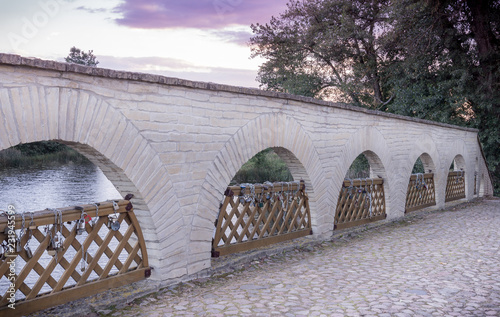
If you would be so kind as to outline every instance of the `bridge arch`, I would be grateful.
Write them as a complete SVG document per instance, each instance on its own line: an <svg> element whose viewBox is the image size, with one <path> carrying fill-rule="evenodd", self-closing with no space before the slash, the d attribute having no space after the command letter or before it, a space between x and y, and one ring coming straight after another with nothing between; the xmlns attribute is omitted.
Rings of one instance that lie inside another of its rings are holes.
<svg viewBox="0 0 500 317"><path fill-rule="evenodd" d="M420 158L424 167L424 173L434 173L434 181L435 185L442 182L441 165L439 159L439 153L436 144L430 135L427 134L422 137L413 139L414 140L411 145L411 151L408 156L408 165L406 168L407 172L406 174L408 181L412 173L413 167L418 158ZM439 207L439 201L444 204L445 196L440 192L436 190L435 195L436 203ZM405 192L407 192L407 187L405 187Z"/></svg>
<svg viewBox="0 0 500 317"><path fill-rule="evenodd" d="M225 144L216 157L203 183L198 202L198 209L193 216L191 233L190 258L201 262L197 265L207 269L210 265L210 243L214 230L214 222L217 216L217 208L223 196L224 191L241 166L256 154L268 148L273 148L278 155L285 161L294 179L304 179L309 197L313 230L316 235L326 234L332 228L325 228L323 219L326 213L327 205L324 193L324 183L322 179L324 171L320 160L312 140L297 120L281 113L274 113L262 115L251 121L237 131Z"/></svg>
<svg viewBox="0 0 500 317"><path fill-rule="evenodd" d="M391 188L397 188L394 183L397 181L397 177L393 179L392 174L386 167L388 166L395 167L390 156L391 151L382 133L377 129L373 127L363 127L353 132L351 137L346 143L341 151L342 154L336 165L334 176L330 185L333 190L330 198L333 203L332 206L336 206L338 201L338 193L339 193L346 174L353 161L361 154L364 154L370 165L370 177L384 178L384 188L386 204L386 211L388 218L392 218L403 215L394 215L397 209L397 205L394 201L395 195ZM331 223L333 226L333 219Z"/></svg>
<svg viewBox="0 0 500 317"><path fill-rule="evenodd" d="M463 140L457 139L446 149L446 154L443 155L443 178L439 188L443 195L444 200L446 189L446 184L448 179L448 175L450 170L450 166L454 163L454 171L463 170L465 173L465 189L466 199L469 200L473 198L473 187L469 184L473 184L474 172L474 161L470 159L466 144Z"/></svg>
<svg viewBox="0 0 500 317"><path fill-rule="evenodd" d="M0 151L18 144L42 141L56 141L70 146L85 156L102 170L106 176L123 196L129 192L135 196L132 201L145 238L152 267L162 268L162 257L160 256L162 249L185 237L172 235L163 240L159 239L158 233L167 228L169 224L183 219L179 214L165 212L168 210L178 210L178 207L172 208L177 203L169 177L159 158L134 125L104 99L90 92L79 89L26 85L21 87L0 89L0 114L4 119L4 124L0 125ZM163 197L170 197L168 207ZM157 278L162 278L160 274Z"/></svg>

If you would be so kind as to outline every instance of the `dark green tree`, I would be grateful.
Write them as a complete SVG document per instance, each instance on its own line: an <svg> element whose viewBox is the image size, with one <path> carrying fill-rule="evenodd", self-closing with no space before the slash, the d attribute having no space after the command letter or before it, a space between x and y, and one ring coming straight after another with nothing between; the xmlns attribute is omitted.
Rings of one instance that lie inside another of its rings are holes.
<svg viewBox="0 0 500 317"><path fill-rule="evenodd" d="M66 63L71 63L83 65L87 66L96 67L99 63L96 58L97 57L93 55L93 50L89 50L87 53L75 47L71 47L69 55L65 58Z"/></svg>
<svg viewBox="0 0 500 317"><path fill-rule="evenodd" d="M387 0L335 0L292 1L288 5L288 9L277 18L273 17L269 23L264 25L258 24L251 26L255 36L251 39L252 55L267 58L266 62L260 67L258 79L264 89L319 97L334 98L338 101L345 101L358 105L379 107L391 99L384 89L384 80L381 76L380 72L386 62L386 54L380 44L380 40L389 26L387 22L390 14L387 10L391 1Z"/></svg>
<svg viewBox="0 0 500 317"><path fill-rule="evenodd" d="M493 179L496 195L500 194L500 86L500 1L474 0L398 0L399 5L394 7L396 19L392 22L394 28L386 39L386 50L394 53L394 60L387 69L389 83L395 96L394 101L384 110L432 120L478 128L479 134Z"/></svg>

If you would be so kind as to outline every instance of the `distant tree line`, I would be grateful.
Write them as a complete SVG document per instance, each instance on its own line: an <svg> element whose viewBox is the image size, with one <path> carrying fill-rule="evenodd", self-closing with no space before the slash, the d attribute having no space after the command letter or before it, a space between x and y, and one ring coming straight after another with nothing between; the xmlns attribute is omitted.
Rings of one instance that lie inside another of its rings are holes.
<svg viewBox="0 0 500 317"><path fill-rule="evenodd" d="M36 142L24 144L20 144L10 148L0 151L0 168L17 167L40 165L64 164L70 162L82 164L91 162L81 154L65 145L54 141L42 141L40 142Z"/></svg>

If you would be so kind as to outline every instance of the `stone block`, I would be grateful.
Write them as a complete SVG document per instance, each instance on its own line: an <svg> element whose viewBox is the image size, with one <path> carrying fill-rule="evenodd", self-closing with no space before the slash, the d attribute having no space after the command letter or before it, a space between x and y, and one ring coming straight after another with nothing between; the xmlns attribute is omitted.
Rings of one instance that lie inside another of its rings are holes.
<svg viewBox="0 0 500 317"><path fill-rule="evenodd" d="M103 154L107 157L112 157L115 155L115 151L120 151L123 146L123 144L119 142L122 140L123 135L127 126L127 122L126 121L122 119L123 120L119 120L118 125L116 129L112 135L106 137L104 146L105 150Z"/></svg>
<svg viewBox="0 0 500 317"><path fill-rule="evenodd" d="M203 149L204 145L199 143L191 142L183 142L179 144L179 151L184 152L189 152L196 151L196 152L204 150Z"/></svg>
<svg viewBox="0 0 500 317"><path fill-rule="evenodd" d="M196 273L205 269L210 268L210 263L211 265L210 258L210 253L207 253L207 259L206 259L203 261L197 262L189 265L187 271L189 275Z"/></svg>
<svg viewBox="0 0 500 317"><path fill-rule="evenodd" d="M127 91L130 93L141 94L147 93L151 94L151 93L155 94L159 92L158 87L158 85L156 84L139 83L129 82Z"/></svg>
<svg viewBox="0 0 500 317"><path fill-rule="evenodd" d="M126 109L128 110L123 110L123 114L129 119L133 121L150 121L152 116L151 112L138 110L130 110Z"/></svg>
<svg viewBox="0 0 500 317"><path fill-rule="evenodd" d="M166 113L168 110L168 106L164 104L155 103L149 102L138 102L137 105L137 109L140 110L148 112L150 112L152 117L154 115L153 112Z"/></svg>
<svg viewBox="0 0 500 317"><path fill-rule="evenodd" d="M18 128L17 130L19 137L21 143L25 143L30 142L27 135L26 126L27 122L23 118L25 110L21 100L21 89L15 88L10 90L10 97L12 101L13 119L13 123L17 123ZM30 103L29 105L29 112L31 110Z"/></svg>
<svg viewBox="0 0 500 317"><path fill-rule="evenodd" d="M13 146L21 142L20 134L17 129L16 119L14 119L14 115L11 102L10 103L9 91L6 89L0 89L0 104L4 117L5 127L7 128L7 132L9 137L9 145Z"/></svg>

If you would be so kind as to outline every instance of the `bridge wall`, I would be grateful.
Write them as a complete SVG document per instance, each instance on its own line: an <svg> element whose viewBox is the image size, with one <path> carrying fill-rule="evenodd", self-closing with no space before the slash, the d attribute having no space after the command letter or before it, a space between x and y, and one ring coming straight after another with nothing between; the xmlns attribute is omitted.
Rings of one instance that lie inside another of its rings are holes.
<svg viewBox="0 0 500 317"><path fill-rule="evenodd" d="M457 157L466 172L466 199L473 199L474 171L481 180L480 195L492 194L492 187L478 143L476 130L463 128L295 96L244 88L188 81L146 74L131 73L25 58L0 53L0 150L19 144L45 140L56 140L72 146L97 164L122 194L134 192L136 210L147 242L151 265L155 267L153 278L161 280L182 279L209 268L211 244L219 203L229 182L242 165L258 152L272 146L287 163L295 178L304 178L310 197L314 236L324 239L332 234L335 208L343 179L350 165L359 154L365 153L371 164L373 176L384 177L388 219L395 219L404 216L407 185L415 160L421 156L425 166L435 174L437 208L443 207L448 170L452 161Z"/></svg>

